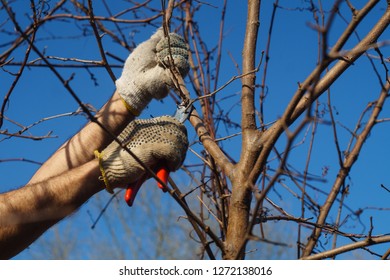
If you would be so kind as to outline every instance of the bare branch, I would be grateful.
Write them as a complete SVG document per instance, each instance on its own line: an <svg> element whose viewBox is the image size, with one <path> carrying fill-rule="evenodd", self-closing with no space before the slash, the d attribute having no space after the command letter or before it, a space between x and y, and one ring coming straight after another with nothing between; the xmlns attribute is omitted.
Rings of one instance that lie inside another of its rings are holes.
<svg viewBox="0 0 390 280"><path fill-rule="evenodd" d="M303 257L300 259L305 260L319 260L333 257L340 254L350 251L367 247L368 246L376 245L377 244L386 243L390 242L390 236L383 236L381 237L376 237L368 238L362 241L357 242L347 245L341 246L332 250L308 256Z"/></svg>
<svg viewBox="0 0 390 280"><path fill-rule="evenodd" d="M370 133L373 128L387 98L390 88L390 84L388 80L384 89L383 88L376 102L375 108L373 110L367 123L360 134L357 137L356 142L350 153L345 157L343 164L340 168L337 178L326 200L325 204L321 207L319 216L318 217L317 224L324 224L330 210L336 198L345 182L346 177L349 175L349 172L356 161L365 142ZM321 228L316 228L313 232L306 246L303 256L308 256L312 251L321 233Z"/></svg>
<svg viewBox="0 0 390 280"><path fill-rule="evenodd" d="M94 16L93 9L92 1L88 0L88 12L90 19L90 23L94 32L97 43L101 57L102 57L102 63L105 67L109 75L115 84L116 78L106 58L105 52L102 44L101 37L97 29Z"/></svg>

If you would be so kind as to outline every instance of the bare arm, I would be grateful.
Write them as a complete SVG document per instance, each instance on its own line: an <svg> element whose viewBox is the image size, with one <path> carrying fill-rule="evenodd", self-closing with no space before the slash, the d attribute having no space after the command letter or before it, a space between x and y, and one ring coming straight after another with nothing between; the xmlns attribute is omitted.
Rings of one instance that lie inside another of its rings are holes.
<svg viewBox="0 0 390 280"><path fill-rule="evenodd" d="M39 183L29 184L19 189L6 193L0 195L0 259L8 259L20 252L33 242L44 232L53 225L77 209L93 195L105 188L99 178L100 172L97 160L93 159L85 164Z"/></svg>
<svg viewBox="0 0 390 280"><path fill-rule="evenodd" d="M100 150L109 144L112 140L111 136L104 132L98 124L91 122L89 122L86 126L68 141L61 146L40 168L34 175L29 182L30 185L58 175L73 168L77 167L93 159L94 155L94 150ZM110 131L116 135L118 135L129 122L135 118L125 107L118 93L116 91L111 98L101 109L96 116L97 120L102 124Z"/></svg>
<svg viewBox="0 0 390 280"><path fill-rule="evenodd" d="M168 88L172 84L170 72L163 67L162 62L168 58L169 41L164 36L162 29L159 29L156 33L151 36L149 40L145 41L136 48L127 59L123 69L121 77L116 81L116 90L112 97L97 114L96 118L102 125L115 135L119 134L130 121L143 110L152 99L163 99L168 93ZM57 175L71 169L79 166L93 159L95 150L101 150L111 142L112 138L96 123L90 122L79 132L56 151L48 161L46 161L31 179L29 183L36 183ZM176 44L172 51L175 56L175 63L179 68L183 76L188 72L188 61L187 46L182 38L175 34L171 34L171 44Z"/></svg>
<svg viewBox="0 0 390 280"><path fill-rule="evenodd" d="M77 167L73 168L58 175L4 194L0 194L0 259L9 258L21 251L33 242L44 232L53 225L73 212L96 193L108 185L113 188L130 186L130 192L134 196L128 200L133 202L137 190L148 176L142 166L114 140L100 154L98 159L93 159ZM149 167L153 169L162 163L168 171L175 171L180 167L184 160L188 146L187 132L185 126L173 117L165 116L146 120L138 120L130 123L119 136L120 141ZM141 184L136 188L137 181ZM131 134L132 139L128 141Z"/></svg>
<svg viewBox="0 0 390 280"><path fill-rule="evenodd" d="M94 150L103 150L112 140L111 136L107 133L96 123L90 122L80 131L56 151L40 168L25 187L0 195L0 259L9 258L18 253L34 241L44 232L53 225L74 211L93 195L104 188L103 182L99 180L100 172L99 161L94 158ZM159 53L167 54L168 42L163 40L163 32L159 29L151 38L135 49L126 61L122 75L116 82L117 89L111 98L96 115L98 122L115 135L119 134L144 108L153 98L162 99L167 95L170 82L170 76L157 60L155 55L159 56L159 60L164 60ZM128 169L144 170L133 161L130 166L123 167L120 180L114 180L118 187L122 180L128 184L132 180L137 179L135 175L140 176L142 172L131 173ZM179 53L177 57L182 63L184 73L189 70L186 64L186 56L182 56L185 45L183 40L182 44L183 50L177 47ZM150 164L156 161L155 153L144 153L145 162ZM174 154L176 145L173 145L162 160L173 161L169 154ZM176 44L182 40L176 36ZM161 41L161 45L157 49L157 44Z"/></svg>

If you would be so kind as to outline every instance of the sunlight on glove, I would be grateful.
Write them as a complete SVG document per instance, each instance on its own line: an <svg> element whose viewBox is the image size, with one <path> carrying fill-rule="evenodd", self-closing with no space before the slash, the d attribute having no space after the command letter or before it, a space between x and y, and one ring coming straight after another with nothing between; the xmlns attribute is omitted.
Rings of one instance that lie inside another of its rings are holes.
<svg viewBox="0 0 390 280"><path fill-rule="evenodd" d="M159 167L163 166L169 171L175 171L180 168L184 160L188 146L187 131L184 125L171 116L163 116L145 120L134 120L126 127L118 137L121 143L125 145L130 150L147 166L154 170ZM126 150L122 149L115 140L100 153L95 150L95 155L99 159L99 163L105 185L108 192L113 193L113 187L126 187L150 176L146 174L144 169Z"/></svg>
<svg viewBox="0 0 390 280"><path fill-rule="evenodd" d="M168 94L169 88L173 86L170 73L167 68L170 55L169 50L171 50L171 54L175 64L183 77L185 77L189 71L188 58L188 48L183 38L175 33L169 33L170 48L169 49L168 38L164 37L163 28L159 28L156 33L152 35L150 39L144 42L137 47L126 60L121 77L116 82L116 86L119 93L125 102L126 107L133 115L138 116L141 112L153 98L158 99L162 99Z"/></svg>

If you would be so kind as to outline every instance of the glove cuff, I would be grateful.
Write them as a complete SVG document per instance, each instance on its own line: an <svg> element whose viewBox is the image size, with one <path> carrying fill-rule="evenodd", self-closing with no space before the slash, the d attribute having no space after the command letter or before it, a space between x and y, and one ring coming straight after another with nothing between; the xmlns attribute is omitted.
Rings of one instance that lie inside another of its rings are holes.
<svg viewBox="0 0 390 280"><path fill-rule="evenodd" d="M121 183L117 179L125 178L127 173L123 166L123 163L119 155L119 150L118 149L111 151L104 151L100 153L95 149L94 153L99 162L99 167L102 175L101 178L104 182L107 192L113 194L114 192L111 184Z"/></svg>
<svg viewBox="0 0 390 280"><path fill-rule="evenodd" d="M105 185L106 190L111 194L113 194L113 190L110 186L103 164L103 153L99 153L96 149L94 152L96 159L98 159L99 163L99 168L102 175L99 179L103 180Z"/></svg>
<svg viewBox="0 0 390 280"><path fill-rule="evenodd" d="M135 116L139 116L142 111L149 103L152 99L152 96L143 89L136 84L134 80L128 80L123 76L116 81L116 85L118 92L122 99L122 101L129 112Z"/></svg>

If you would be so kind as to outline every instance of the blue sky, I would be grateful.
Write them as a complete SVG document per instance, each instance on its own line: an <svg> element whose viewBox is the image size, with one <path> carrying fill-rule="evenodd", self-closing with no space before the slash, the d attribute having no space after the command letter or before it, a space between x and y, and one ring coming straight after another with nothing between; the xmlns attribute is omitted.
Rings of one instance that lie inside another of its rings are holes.
<svg viewBox="0 0 390 280"><path fill-rule="evenodd" d="M308 7L307 1L286 1L279 1L283 9L278 9L272 37L269 66L267 74L267 98L265 104L265 123L272 122L280 116L298 86L314 68L317 62L317 33L307 23L314 23L311 12L292 9L298 6ZM7 117L24 125L29 125L44 118L75 111L78 105L47 68L27 68L12 94L6 113ZM390 155L389 140L389 123L385 122L376 126L368 139L348 181L352 188L346 202L354 211L367 206L387 208L390 194L379 185L390 186L387 161ZM331 87L332 104L336 114L341 148L345 149L351 135L344 127L353 129L360 114L367 104L378 96L380 89L377 78L366 58L362 59L351 68ZM7 139L0 138L0 159L21 158L43 162L65 141L77 132L87 121L83 115L56 118L43 122L29 130L33 135L45 135L50 131L54 137L40 141L17 138ZM106 223L101 222L94 231L90 230L91 223L89 212L96 217L100 208L110 197L104 193L91 200L75 214L50 231L28 250L21 253L17 259L32 258L38 251L44 259L50 257L40 250L39 244L53 240L56 232L70 232L71 238L64 236L65 244L74 238L78 244L85 244L83 240L111 243ZM76 39L47 39L47 37L62 37L80 35L83 24L75 25L72 20L60 22L49 22L39 30L37 46L48 55L96 60L100 60L95 38L87 36ZM224 33L221 71L218 87L237 74L235 62L240 66L245 26L246 8L243 1L229 1L228 5ZM76 73L70 85L82 100L98 108L110 97L115 88L105 69L90 69L98 82L96 86L86 70L59 69L65 79ZM309 172L321 177L324 168L328 168L327 182L318 185L325 191L331 187L338 170L338 165L331 127L320 123L317 134ZM216 1L211 5L202 5L196 17L202 35L210 50L217 44L222 1ZM0 163L0 173L3 180L0 186L2 192L24 185L34 173L39 166L31 163L16 161ZM239 123L240 108L239 103L240 81L236 80L217 95L217 100L232 95L233 97L218 102L224 110L232 109L230 116ZM261 21L258 45L258 62L265 49L273 1L262 1ZM388 211L367 210L361 215L361 220L367 227L369 216L374 216L374 234L390 233ZM158 222L141 227L143 210L139 204L129 210L121 202L118 207L124 211L131 211L131 228L135 234L143 235L145 230L151 232ZM290 153L289 164L299 170L304 169L309 141L302 132L296 142L305 141ZM288 191L281 186L277 186L270 194L271 199L280 200L281 206L295 215L300 216L297 201L289 198ZM163 103L154 101L140 117L147 117L174 113L175 107L172 100L166 99ZM382 14L387 1L382 1L357 29L362 38ZM106 50L124 59L128 56L128 51L114 43L107 36L102 39ZM24 13L29 11L24 1L17 1L11 5L23 28L29 21ZM223 142L223 146L234 159L239 160L240 136ZM138 25L139 32L134 34L124 30L127 36L133 36L136 44L148 38L155 28ZM346 26L338 16L329 33L329 45L333 43ZM172 198L152 192L164 206L164 211L182 211L174 207ZM5 95L14 77L0 70L1 95ZM368 233L357 220L347 224L344 230L348 232ZM11 54L15 61L21 61L26 45ZM223 137L238 131L233 128L225 129L221 127L217 137ZM111 8L114 14L124 8L122 1L115 1ZM186 177L179 172L174 178L185 186L189 185ZM198 159L189 151L186 164L199 163ZM2 128L17 132L17 127L6 121ZM76 258L90 258L86 251L70 256ZM103 14L105 9L97 3L95 9L95 15ZM286 141L283 136L277 144L278 149L283 150ZM380 118L389 118L390 109L385 107ZM320 108L326 108L326 95L320 98ZM118 227L119 236L126 240L125 229ZM292 224L285 224L280 230L291 231ZM344 2L342 12L349 21L349 15ZM351 47L357 41L353 36L345 48ZM381 52L388 58L389 47L383 47ZM387 30L380 40L390 39L390 34ZM187 124L191 139L196 140L191 127ZM260 84L263 71L262 67L256 79ZM360 251L359 257L370 258L371 256ZM7 71L15 72L19 68L8 66ZM115 75L119 77L122 69L114 68ZM145 247L153 246L153 239L147 241ZM296 240L290 235L287 239L293 244ZM378 61L375 62L383 76L383 71ZM198 151L203 147L194 144L194 149ZM295 258L292 253L281 258ZM325 196L317 195L315 199L323 200ZM355 258L355 254L349 254L345 258ZM9 21L5 26L9 28L13 25ZM38 57L32 53L30 60ZM380 251L386 250L388 246L383 246ZM159 26L160 19L153 22ZM325 114L324 120L329 120L329 116ZM1 53L8 47L1 47ZM146 252L143 258L150 258ZM0 44L6 43L1 38ZM180 252L175 256L180 259ZM349 213L343 212L344 217Z"/></svg>

